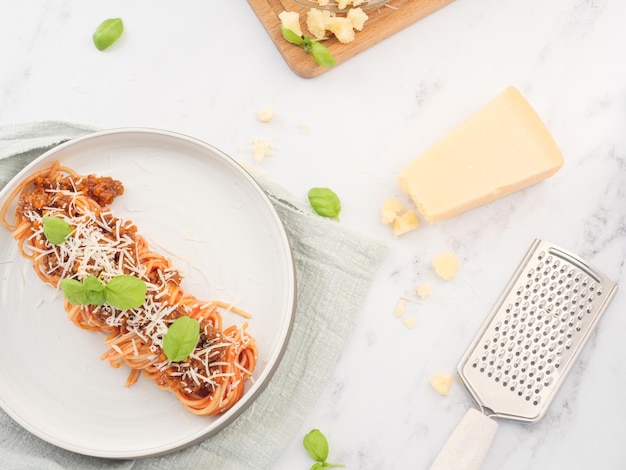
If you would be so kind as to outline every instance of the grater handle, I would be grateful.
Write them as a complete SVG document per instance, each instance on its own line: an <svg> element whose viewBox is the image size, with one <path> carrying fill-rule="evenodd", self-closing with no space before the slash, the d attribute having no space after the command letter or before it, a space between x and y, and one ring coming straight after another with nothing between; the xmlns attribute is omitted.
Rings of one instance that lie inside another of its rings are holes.
<svg viewBox="0 0 626 470"><path fill-rule="evenodd" d="M464 416L444 445L429 470L479 470L490 448L496 433L498 426L497 422L472 407Z"/></svg>

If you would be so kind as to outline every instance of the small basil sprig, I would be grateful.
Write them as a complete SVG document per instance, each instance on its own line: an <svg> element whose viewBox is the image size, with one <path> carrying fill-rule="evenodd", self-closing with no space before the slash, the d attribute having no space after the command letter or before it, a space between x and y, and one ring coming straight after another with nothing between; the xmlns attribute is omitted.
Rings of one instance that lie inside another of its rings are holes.
<svg viewBox="0 0 626 470"><path fill-rule="evenodd" d="M107 302L110 306L123 310L140 307L144 302L147 290L147 287L144 281L132 275L119 275L114 277L106 284L102 283L97 277L90 275L82 282L75 279L64 279L60 282L60 286L65 296L69 302L75 305L102 305Z"/></svg>
<svg viewBox="0 0 626 470"><path fill-rule="evenodd" d="M98 50L104 50L109 47L119 39L125 29L121 18L111 18L103 21L97 28L92 37L94 44Z"/></svg>
<svg viewBox="0 0 626 470"><path fill-rule="evenodd" d="M341 201L335 192L328 188L316 187L309 190L308 195L309 202L316 213L322 216L332 218L339 220L339 216L341 209Z"/></svg>
<svg viewBox="0 0 626 470"><path fill-rule="evenodd" d="M281 25L282 37L289 42L289 43L303 47L305 53L310 53L317 64L321 66L330 68L336 65L336 61L328 49L324 45L317 41L312 39L308 35L303 37L291 30Z"/></svg>
<svg viewBox="0 0 626 470"><path fill-rule="evenodd" d="M198 321L186 316L182 316L177 319L170 325L166 334L163 340L163 351L170 362L175 362L184 361L196 347L198 342L200 331L200 325Z"/></svg>
<svg viewBox="0 0 626 470"><path fill-rule="evenodd" d="M317 462L313 465L310 470L320 470L332 467L345 467L345 464L331 463L327 462L329 451L329 446L326 437L318 429L314 429L304 436L303 443L304 447L312 459Z"/></svg>
<svg viewBox="0 0 626 470"><path fill-rule="evenodd" d="M64 242L73 230L72 226L65 220L54 216L43 216L42 221L43 231L44 235L49 242L54 245L58 245Z"/></svg>

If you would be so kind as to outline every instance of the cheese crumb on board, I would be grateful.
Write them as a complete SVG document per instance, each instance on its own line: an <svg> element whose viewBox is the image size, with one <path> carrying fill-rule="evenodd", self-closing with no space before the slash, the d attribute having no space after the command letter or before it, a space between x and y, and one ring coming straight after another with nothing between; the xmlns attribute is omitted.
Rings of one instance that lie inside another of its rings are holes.
<svg viewBox="0 0 626 470"><path fill-rule="evenodd" d="M431 377L429 381L431 385L435 390L438 393L443 396L447 396L450 392L453 379L452 373L442 372Z"/></svg>
<svg viewBox="0 0 626 470"><path fill-rule="evenodd" d="M331 19L332 13L327 10L312 9L307 12L306 26L311 35L312 35L318 40L323 38L326 34L326 24Z"/></svg>
<svg viewBox="0 0 626 470"><path fill-rule="evenodd" d="M344 9L348 7L349 6L355 7L362 4L366 0L337 0L337 8L340 9Z"/></svg>
<svg viewBox="0 0 626 470"><path fill-rule="evenodd" d="M354 29L358 31L362 31L364 27L365 23L368 19L368 15L360 8L351 8L347 13L347 17L350 21Z"/></svg>
<svg viewBox="0 0 626 470"><path fill-rule="evenodd" d="M416 293L419 298L424 299L428 297L432 294L432 288L430 284L426 283L418 286L416 290Z"/></svg>
<svg viewBox="0 0 626 470"><path fill-rule="evenodd" d="M292 31L299 36L303 35L300 23L299 14L298 12L290 11L282 11L278 16L281 21L282 26Z"/></svg>
<svg viewBox="0 0 626 470"><path fill-rule="evenodd" d="M455 253L451 252L443 252L436 255L432 261L432 265L437 275L444 280L449 280L453 278L456 274L460 266L460 262L458 258Z"/></svg>
<svg viewBox="0 0 626 470"><path fill-rule="evenodd" d="M393 220L392 225L392 232L394 236L399 236L416 229L419 225L419 221L415 212L411 209L403 214L398 216Z"/></svg>
<svg viewBox="0 0 626 470"><path fill-rule="evenodd" d="M351 8L347 11L346 16L339 16L335 13L328 10L311 9L307 12L306 25L308 32L318 40L325 38L328 31L334 34L338 41L343 44L347 44L355 40L356 35L355 31L362 31L369 16L359 7ZM338 8L346 8L339 5Z"/></svg>
<svg viewBox="0 0 626 470"><path fill-rule="evenodd" d="M549 131L536 112L516 88L510 86L495 98L402 169L397 178L398 186L409 195L424 218L431 223L446 219L491 202L540 182L556 173L564 163L562 155Z"/></svg>
<svg viewBox="0 0 626 470"><path fill-rule="evenodd" d="M326 22L325 26L326 30L332 32L335 36L341 43L346 44L354 41L355 37L355 31L352 23L349 18L345 17L333 16Z"/></svg>
<svg viewBox="0 0 626 470"><path fill-rule="evenodd" d="M260 122L268 123L269 122L274 118L275 114L275 112L271 109L267 108L263 108L258 112L257 117Z"/></svg>

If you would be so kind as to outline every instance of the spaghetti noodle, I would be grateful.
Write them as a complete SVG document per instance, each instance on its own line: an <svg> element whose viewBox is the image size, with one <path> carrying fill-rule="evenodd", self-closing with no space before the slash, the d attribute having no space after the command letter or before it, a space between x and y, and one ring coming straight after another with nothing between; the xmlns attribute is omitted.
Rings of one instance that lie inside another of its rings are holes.
<svg viewBox="0 0 626 470"><path fill-rule="evenodd" d="M195 414L208 416L225 412L243 396L245 383L254 370L258 358L254 338L246 332L247 324L223 327L221 311L230 309L246 316L244 312L218 301L201 301L181 288L182 276L164 256L153 251L132 222L114 216L109 207L115 198L124 192L123 183L109 177L83 176L57 162L53 166L35 173L21 182L10 195L0 211L3 226L12 231L21 254L32 261L36 273L43 281L55 287L64 279L83 280L92 274L105 283L119 274L133 275L144 281L147 287L146 299L140 307L123 310L108 305L73 305L66 298L64 304L69 318L77 327L106 334L105 344L108 349L101 357L113 367L129 366L131 370L125 385L131 386L143 375L156 383L161 389L171 391L186 408ZM180 316L188 316L200 322L200 334L195 349L184 361L170 362L163 352L163 340L171 324ZM43 233L43 220L45 216L60 218L69 223L73 231L65 241L57 245L51 244ZM14 223L8 220L9 205L17 202Z"/></svg>

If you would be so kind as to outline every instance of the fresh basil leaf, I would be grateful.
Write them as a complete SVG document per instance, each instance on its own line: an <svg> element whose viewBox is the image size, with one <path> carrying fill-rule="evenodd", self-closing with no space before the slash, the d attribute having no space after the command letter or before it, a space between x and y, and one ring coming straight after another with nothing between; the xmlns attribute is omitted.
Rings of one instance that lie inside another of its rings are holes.
<svg viewBox="0 0 626 470"><path fill-rule="evenodd" d="M314 429L304 436L303 443L304 447L313 460L324 463L328 457L329 451L328 443L326 438L318 429Z"/></svg>
<svg viewBox="0 0 626 470"><path fill-rule="evenodd" d="M195 348L199 339L200 329L200 325L198 321L186 316L182 316L174 321L169 327L167 332L163 340L163 351L170 362L175 362L184 361Z"/></svg>
<svg viewBox="0 0 626 470"><path fill-rule="evenodd" d="M74 279L64 279L60 281L60 286L65 296L70 303L74 305L82 305L86 304L86 290L84 286L81 282Z"/></svg>
<svg viewBox="0 0 626 470"><path fill-rule="evenodd" d="M311 53L316 63L321 66L328 67L332 67L336 65L336 61L328 49L323 45L317 41L311 39L308 35L303 37L285 27L285 26L281 24L281 31L284 39L288 42L295 45L301 46L306 54Z"/></svg>
<svg viewBox="0 0 626 470"><path fill-rule="evenodd" d="M83 282L73 279L64 279L60 282L60 286L65 296L70 303L74 305L87 305L91 304L96 305L101 305L105 302L104 295L104 285L94 276L90 276Z"/></svg>
<svg viewBox="0 0 626 470"><path fill-rule="evenodd" d="M339 214L341 210L341 203L339 198L335 192L328 188L323 188L318 187L310 189L308 193L308 198L312 208L313 208L316 213L322 216L332 218L339 220Z"/></svg>
<svg viewBox="0 0 626 470"><path fill-rule="evenodd" d="M307 53L307 54L311 52L312 44L315 42L312 40L311 39L308 35L304 37L303 44L302 44L304 52Z"/></svg>
<svg viewBox="0 0 626 470"><path fill-rule="evenodd" d="M124 31L124 26L121 18L111 18L103 21L97 28L92 37L94 44L98 50L104 50L117 41Z"/></svg>
<svg viewBox="0 0 626 470"><path fill-rule="evenodd" d="M281 26L281 31L284 39L288 41L289 43L297 45L303 45L304 43L304 39L293 31L289 29L282 25Z"/></svg>
<svg viewBox="0 0 626 470"><path fill-rule="evenodd" d="M315 462L310 468L310 470L322 470L325 468L324 464L320 462Z"/></svg>
<svg viewBox="0 0 626 470"><path fill-rule="evenodd" d="M311 45L311 53L316 63L321 66L330 68L336 65L336 61L326 46L318 42L314 41Z"/></svg>
<svg viewBox="0 0 626 470"><path fill-rule="evenodd" d="M85 289L86 304L101 305L105 303L105 286L98 278L93 275L89 275L83 282L83 285Z"/></svg>
<svg viewBox="0 0 626 470"><path fill-rule="evenodd" d="M119 275L112 278L106 285L104 292L106 302L113 307L125 310L139 307L144 303L147 291L147 287L144 281L132 275Z"/></svg>
<svg viewBox="0 0 626 470"><path fill-rule="evenodd" d="M73 230L72 226L65 220L54 216L44 216L42 219L43 231L44 235L49 242L54 245L58 245L64 242Z"/></svg>

